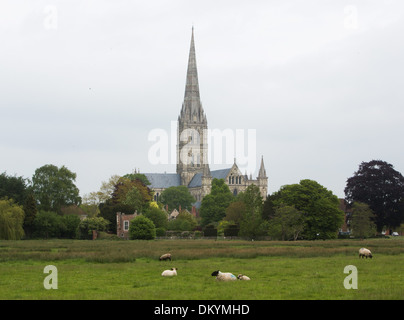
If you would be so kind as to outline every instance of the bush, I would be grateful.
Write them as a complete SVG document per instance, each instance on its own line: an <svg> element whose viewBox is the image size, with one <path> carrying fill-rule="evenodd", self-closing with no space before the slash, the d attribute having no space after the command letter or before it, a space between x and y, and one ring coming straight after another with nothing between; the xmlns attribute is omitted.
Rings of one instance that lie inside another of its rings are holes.
<svg viewBox="0 0 404 320"><path fill-rule="evenodd" d="M209 225L205 227L204 232L204 236L207 237L217 237L217 229L213 226L215 225Z"/></svg>
<svg viewBox="0 0 404 320"><path fill-rule="evenodd" d="M132 239L151 240L155 239L156 235L156 229L154 224L151 220L147 218L142 215L140 215L130 221L130 226L129 230L130 238Z"/></svg>
<svg viewBox="0 0 404 320"><path fill-rule="evenodd" d="M79 239L92 239L92 236L93 230L102 231L106 231L108 224L109 226L109 221L101 217L97 217L95 218L88 218L81 221L78 227L78 235Z"/></svg>

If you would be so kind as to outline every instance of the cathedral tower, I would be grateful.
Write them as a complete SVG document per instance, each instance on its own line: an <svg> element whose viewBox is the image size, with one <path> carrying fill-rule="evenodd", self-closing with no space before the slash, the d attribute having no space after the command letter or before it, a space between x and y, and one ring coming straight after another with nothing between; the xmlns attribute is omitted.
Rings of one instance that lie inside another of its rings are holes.
<svg viewBox="0 0 404 320"><path fill-rule="evenodd" d="M207 143L207 120L200 99L194 40L194 32L192 27L192 32L187 73L184 100L180 114L178 118L177 147L177 172L180 176L182 185L188 185L196 173L209 172L207 153L208 148Z"/></svg>

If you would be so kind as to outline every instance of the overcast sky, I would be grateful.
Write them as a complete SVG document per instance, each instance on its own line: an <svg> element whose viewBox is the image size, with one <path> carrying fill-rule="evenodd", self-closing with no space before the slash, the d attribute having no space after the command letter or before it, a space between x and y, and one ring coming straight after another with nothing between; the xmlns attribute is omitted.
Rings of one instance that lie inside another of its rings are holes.
<svg viewBox="0 0 404 320"><path fill-rule="evenodd" d="M194 32L201 99L210 129L256 130L256 171L247 173L257 177L260 159L263 155L269 182L269 193L277 192L282 185L297 183L302 179L313 179L342 198L347 178L352 176L361 162L379 159L392 164L396 170L404 174L404 82L404 1L332 1L316 0L294 1L225 1L221 0L119 1L94 0L44 1L2 0L0 4L0 172L31 178L36 169L46 164L63 165L77 174L76 184L82 195L99 189L101 183L114 174L123 175L137 169L143 172L175 172L175 163L153 165L149 158L149 151L156 142L149 141L150 131L157 129L164 130L170 135L172 121L176 121L183 101L192 25ZM225 164L211 165L211 170L230 166Z"/></svg>

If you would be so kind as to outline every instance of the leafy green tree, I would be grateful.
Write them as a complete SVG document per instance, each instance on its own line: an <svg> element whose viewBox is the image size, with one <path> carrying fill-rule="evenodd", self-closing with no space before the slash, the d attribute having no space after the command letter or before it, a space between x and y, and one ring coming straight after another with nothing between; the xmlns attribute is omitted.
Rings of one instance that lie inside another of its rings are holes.
<svg viewBox="0 0 404 320"><path fill-rule="evenodd" d="M125 199L121 202L126 205L131 206L133 211L137 211L135 210L141 211L143 207L143 200L142 196L140 192L136 186L133 186L126 194Z"/></svg>
<svg viewBox="0 0 404 320"><path fill-rule="evenodd" d="M270 218L269 223L269 230L268 234L276 239L285 240L291 240L289 239L297 240L298 236L302 232L304 227L304 223L303 214L299 211L293 206L289 206L281 203L279 207L275 209L274 215Z"/></svg>
<svg viewBox="0 0 404 320"><path fill-rule="evenodd" d="M154 224L156 228L160 228L167 229L168 219L168 214L164 211L157 207L150 207L148 210L143 213L143 215L153 221Z"/></svg>
<svg viewBox="0 0 404 320"><path fill-rule="evenodd" d="M81 199L79 195L79 190L74 183L76 178L76 174L67 169L65 166L59 167L52 165L45 165L35 170L32 180L32 189L35 199L39 202L38 209L48 211L60 212L61 206L68 206L74 204L78 205L81 203Z"/></svg>
<svg viewBox="0 0 404 320"><path fill-rule="evenodd" d="M12 199L19 205L23 205L25 201L26 196L28 187L28 183L26 178L14 176L8 176L5 172L0 175L0 199L7 197L7 198Z"/></svg>
<svg viewBox="0 0 404 320"><path fill-rule="evenodd" d="M169 213L170 212L175 209L179 209L180 205L182 209L191 210L193 204L196 200L190 193L186 186L177 186L175 187L170 187L164 190L161 194L161 203L168 206Z"/></svg>
<svg viewBox="0 0 404 320"><path fill-rule="evenodd" d="M384 226L391 227L398 227L404 220L404 178L401 173L395 170L392 164L380 160L373 160L369 162L362 162L359 167L352 177L348 178L345 190L346 200L351 204L357 201L368 204L370 208L374 213L375 217L374 221L377 227L377 231L382 231Z"/></svg>
<svg viewBox="0 0 404 320"><path fill-rule="evenodd" d="M27 196L24 206L24 210L25 214L23 228L24 228L25 236L28 238L32 236L33 228L34 228L33 223L35 219L37 213L37 209L36 202L32 194L32 193Z"/></svg>
<svg viewBox="0 0 404 320"><path fill-rule="evenodd" d="M147 178L146 175L139 173L134 173L130 174L127 174L122 177L125 178L132 180L130 181L140 180L143 184L147 186L151 184Z"/></svg>
<svg viewBox="0 0 404 320"><path fill-rule="evenodd" d="M368 205L363 203L358 202L354 202L352 209L351 225L352 231L353 236L363 239L363 238L367 238L376 235L376 226L374 222L374 214Z"/></svg>
<svg viewBox="0 0 404 320"><path fill-rule="evenodd" d="M191 214L185 210L182 210L177 216L176 218L169 221L167 229L169 230L182 231L191 231L197 226L197 222L195 217Z"/></svg>
<svg viewBox="0 0 404 320"><path fill-rule="evenodd" d="M142 215L139 215L130 221L129 233L131 239L150 240L151 240L155 239L156 235L156 229L154 223L149 219Z"/></svg>
<svg viewBox="0 0 404 320"><path fill-rule="evenodd" d="M9 240L17 240L21 239L24 235L23 225L24 217L24 212L23 207L13 202L15 200L6 198L0 201L0 239Z"/></svg>
<svg viewBox="0 0 404 320"><path fill-rule="evenodd" d="M244 210L240 224L240 228L239 235L243 237L247 237L251 239L256 239L267 235L268 227L268 222L262 218L263 200L259 188L255 185L249 185L245 191L238 194L237 199L243 202L245 210Z"/></svg>
<svg viewBox="0 0 404 320"><path fill-rule="evenodd" d="M203 227L211 223L217 222L223 219L226 215L226 210L232 201L234 201L234 197L229 188L223 179L218 179L214 178L212 181L212 185L211 192L202 199L200 211L201 223Z"/></svg>
<svg viewBox="0 0 404 320"><path fill-rule="evenodd" d="M74 215L76 214L72 214L70 215L66 215L62 216L61 227L62 225L61 231L61 235L60 235L62 238L73 239L77 238L78 226L79 226L81 221L79 217L80 216Z"/></svg>
<svg viewBox="0 0 404 320"><path fill-rule="evenodd" d="M278 207L282 204L294 207L304 215L304 229L302 236L306 239L323 239L336 238L338 229L342 226L344 214L339 208L339 199L330 191L313 180L306 179L301 180L299 184L295 184L283 186L280 190L273 195L274 206Z"/></svg>
<svg viewBox="0 0 404 320"><path fill-rule="evenodd" d="M246 211L246 207L243 201L234 201L227 207L225 211L226 215L224 219L230 222L237 223L235 224L240 224L241 221L243 217L244 212Z"/></svg>
<svg viewBox="0 0 404 320"><path fill-rule="evenodd" d="M109 221L101 217L96 217L92 218L88 218L81 221L80 222L78 226L78 237L81 239L92 239L92 236L93 230L99 231L103 231L107 230L108 225Z"/></svg>
<svg viewBox="0 0 404 320"><path fill-rule="evenodd" d="M57 238L61 237L62 231L64 227L62 220L62 216L61 216L54 212L48 211L40 210L37 214L33 223L34 230L33 235L36 238Z"/></svg>

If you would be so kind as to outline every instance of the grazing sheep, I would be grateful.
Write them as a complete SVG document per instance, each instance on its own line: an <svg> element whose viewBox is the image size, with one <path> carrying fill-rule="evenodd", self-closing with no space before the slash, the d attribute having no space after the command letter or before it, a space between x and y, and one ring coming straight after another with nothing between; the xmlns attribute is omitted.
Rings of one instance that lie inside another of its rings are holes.
<svg viewBox="0 0 404 320"><path fill-rule="evenodd" d="M231 273L223 273L218 270L211 273L212 276L216 276L216 280L223 281L228 281L237 280L236 276Z"/></svg>
<svg viewBox="0 0 404 320"><path fill-rule="evenodd" d="M165 253L167 254L163 254L159 259L160 261L165 260L170 260L171 262L171 254L169 253Z"/></svg>
<svg viewBox="0 0 404 320"><path fill-rule="evenodd" d="M240 280L250 280L250 278L249 277L245 275L240 274L236 277Z"/></svg>
<svg viewBox="0 0 404 320"><path fill-rule="evenodd" d="M359 251L359 258L364 257L369 258L367 257L372 258L372 254L370 250L365 248L361 248Z"/></svg>
<svg viewBox="0 0 404 320"><path fill-rule="evenodd" d="M161 275L166 277L173 276L177 276L177 268L171 268L171 270L164 270Z"/></svg>

